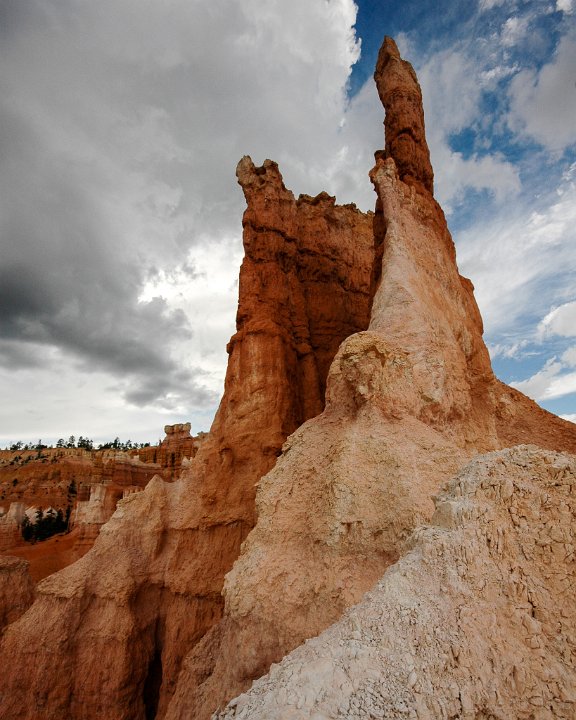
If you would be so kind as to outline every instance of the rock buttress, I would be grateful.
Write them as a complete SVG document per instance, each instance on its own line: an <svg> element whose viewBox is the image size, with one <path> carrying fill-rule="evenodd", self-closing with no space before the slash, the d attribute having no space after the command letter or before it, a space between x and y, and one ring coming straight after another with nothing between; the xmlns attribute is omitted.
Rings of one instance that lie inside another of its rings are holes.
<svg viewBox="0 0 576 720"><path fill-rule="evenodd" d="M372 214L365 215L352 205L337 206L333 197L323 193L313 198L304 194L297 199L285 188L277 164L267 160L262 167L255 167L250 158L245 156L238 165L237 176L248 203L243 220L245 255L241 269L236 333L229 343L229 352L242 343L242 350L231 357L228 373L231 386L244 395L245 413L255 417L269 416L266 425L256 427L259 434L264 430L266 451L273 457L279 454L285 438L306 420L323 410L326 381L330 365L343 339L368 326L371 300L369 278L373 262Z"/></svg>
<svg viewBox="0 0 576 720"><path fill-rule="evenodd" d="M241 268L237 330L230 343L224 395L211 430L182 476L172 485L154 477L144 491L121 500L113 517L102 529L92 550L80 561L39 583L37 601L19 621L8 626L0 647L0 716L5 720L124 718L128 720L163 717L176 685L183 658L222 616L222 584L255 520L255 484L273 466L287 435L323 409L327 371L342 339L368 325L370 301L370 276L373 259L372 217L351 206L340 207L325 193L315 198L303 196L297 200L284 186L277 165L268 161L259 169L244 157L237 171L248 203L244 219L245 259Z"/></svg>

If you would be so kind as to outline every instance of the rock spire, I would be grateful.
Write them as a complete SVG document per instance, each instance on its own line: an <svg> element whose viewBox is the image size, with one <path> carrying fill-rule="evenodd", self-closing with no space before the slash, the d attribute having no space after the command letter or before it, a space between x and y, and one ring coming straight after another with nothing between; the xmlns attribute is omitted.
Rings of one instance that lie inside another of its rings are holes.
<svg viewBox="0 0 576 720"><path fill-rule="evenodd" d="M397 46L392 38L386 36L379 52L374 78L381 101L385 109L385 156L394 159L400 179L408 183L419 183L433 195L433 171L426 139L421 89L416 75L410 63L402 59Z"/></svg>

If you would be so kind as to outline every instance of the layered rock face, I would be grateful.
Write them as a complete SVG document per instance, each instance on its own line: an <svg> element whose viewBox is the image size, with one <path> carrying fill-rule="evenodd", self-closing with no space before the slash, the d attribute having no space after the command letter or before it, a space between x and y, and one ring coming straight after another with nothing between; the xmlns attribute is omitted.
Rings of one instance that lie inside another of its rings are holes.
<svg viewBox="0 0 576 720"><path fill-rule="evenodd" d="M576 533L576 457L544 451L530 445L477 457L439 494L430 526L417 530L408 543L408 550L356 607L329 629L293 652L216 717L261 720L272 718L407 718L503 718L553 720L576 717L576 636L576 567L573 540Z"/></svg>
<svg viewBox="0 0 576 720"><path fill-rule="evenodd" d="M11 669L0 677L0 710L3 718L127 718L164 717L173 692L183 658L222 614L222 580L240 552L240 546L255 521L255 482L273 466L285 439L300 423L322 410L327 369L343 338L368 326L373 255L372 215L359 212L354 206L339 207L327 194L296 199L284 186L276 165L269 162L259 169L246 157L239 164L238 177L249 203L244 220L245 259L240 272L238 331L231 340L224 396L211 430L188 467L173 485L154 478L143 491L120 501L116 513L103 528L92 550L82 560L38 584L38 599L23 619L9 627L0 649L0 658L10 658Z"/></svg>
<svg viewBox="0 0 576 720"><path fill-rule="evenodd" d="M0 556L0 637L5 626L15 621L27 610L34 600L34 585L28 572L28 563L24 560L17 558Z"/></svg>
<svg viewBox="0 0 576 720"><path fill-rule="evenodd" d="M245 259L241 268L237 330L230 343L225 393L212 428L189 467L173 485L155 477L144 490L123 500L84 559L39 584L37 601L21 619L8 627L0 645L0 713L3 718L124 718L207 718L295 647L326 628L357 602L398 558L411 531L434 514L433 494L479 453L498 449L519 438L554 448L576 450L576 427L549 415L497 381L492 374L471 283L457 273L454 248L441 210L434 200L419 88L412 70L387 39L376 79L386 107L390 140L371 174L377 195L376 215L364 215L351 206L338 207L328 195L295 198L284 186L277 166L268 160L260 169L245 157L236 171L249 205L244 216ZM515 515L496 506L489 547L497 548L498 524ZM408 686L414 688L428 655L416 663L414 642ZM565 576L550 588L550 598L560 603L567 599ZM470 552L486 560L478 527L460 540L478 537ZM535 588L543 577L539 561L520 565L522 573L535 573ZM523 533L526 510L519 491L516 516ZM548 494L564 517L564 490ZM416 581L407 591L413 608L418 608ZM448 626L453 619L447 614L429 615ZM283 718L280 700L269 716ZM498 603L496 589L487 599ZM471 631L459 634L468 643Z"/></svg>
<svg viewBox="0 0 576 720"><path fill-rule="evenodd" d="M21 537L21 532L20 528L22 520L24 516L25 508L23 503L14 502L10 504L7 512L0 514L0 552L15 545Z"/></svg>
<svg viewBox="0 0 576 720"><path fill-rule="evenodd" d="M23 502L28 506L64 508L70 502L69 491L70 486L73 480L78 488L83 481L89 484L94 465L91 452L80 449L59 449L44 449L39 457L36 451L24 451L14 452L0 451L0 502Z"/></svg>
<svg viewBox="0 0 576 720"><path fill-rule="evenodd" d="M356 210L355 205L337 206L333 197L323 193L314 198L302 194L297 200L284 186L277 164L267 160L261 168L256 168L249 157L244 157L238 165L237 172L248 206L243 218L245 257L241 271L240 304L237 316L238 332L230 339L229 350L239 341L246 343L265 334L268 338L265 350L268 355L268 383L277 385L274 410L279 434L277 441L271 441L271 450L277 456L285 438L306 420L323 410L326 380L330 365L343 339L368 326L371 300L369 279L373 263L372 217ZM243 393L248 388L237 383ZM250 412L260 412L256 405Z"/></svg>
<svg viewBox="0 0 576 720"><path fill-rule="evenodd" d="M142 462L158 464L162 470L159 474L165 479L175 479L179 474L183 465L195 456L206 434L201 432L196 436L191 436L191 423L180 423L173 425L168 425L164 427L165 436L158 446L142 448L137 451L137 456Z"/></svg>

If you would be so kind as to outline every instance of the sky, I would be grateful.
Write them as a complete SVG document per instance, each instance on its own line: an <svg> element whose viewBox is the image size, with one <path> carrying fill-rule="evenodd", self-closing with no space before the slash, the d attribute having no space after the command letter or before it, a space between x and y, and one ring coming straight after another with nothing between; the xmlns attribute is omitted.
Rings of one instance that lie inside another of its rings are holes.
<svg viewBox="0 0 576 720"><path fill-rule="evenodd" d="M247 0L0 0L0 448L15 440L55 442L57 438L82 435L100 443L115 438L156 442L165 424L190 421L193 433L209 428L223 388L227 341L233 332L242 252L241 221L245 203L234 174L237 161L247 153L259 165L268 157L278 162L287 186L297 194L326 191L365 210L373 209L375 196L367 175L376 149L383 147L383 113L371 76L383 35L391 35L417 71L423 91L427 132L435 173L435 194L447 214L462 274L473 279L496 374L552 411L576 421L576 0Z"/></svg>

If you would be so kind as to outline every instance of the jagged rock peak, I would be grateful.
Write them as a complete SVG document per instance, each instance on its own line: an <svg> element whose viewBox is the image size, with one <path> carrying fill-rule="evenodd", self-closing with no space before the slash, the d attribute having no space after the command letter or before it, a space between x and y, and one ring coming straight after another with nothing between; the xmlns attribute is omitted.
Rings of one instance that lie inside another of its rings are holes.
<svg viewBox="0 0 576 720"><path fill-rule="evenodd" d="M236 176L241 187L245 190L253 186L260 187L264 185L271 186L277 186L283 191L289 192L285 188L281 174L277 163L268 159L264 160L262 166L256 166L250 156L243 156L238 163L236 170Z"/></svg>
<svg viewBox="0 0 576 720"><path fill-rule="evenodd" d="M394 159L400 179L409 183L417 181L433 195L433 171L426 139L421 89L415 72L410 63L402 59L397 46L392 38L386 36L379 52L374 78L379 95L386 111L385 124L385 155Z"/></svg>

